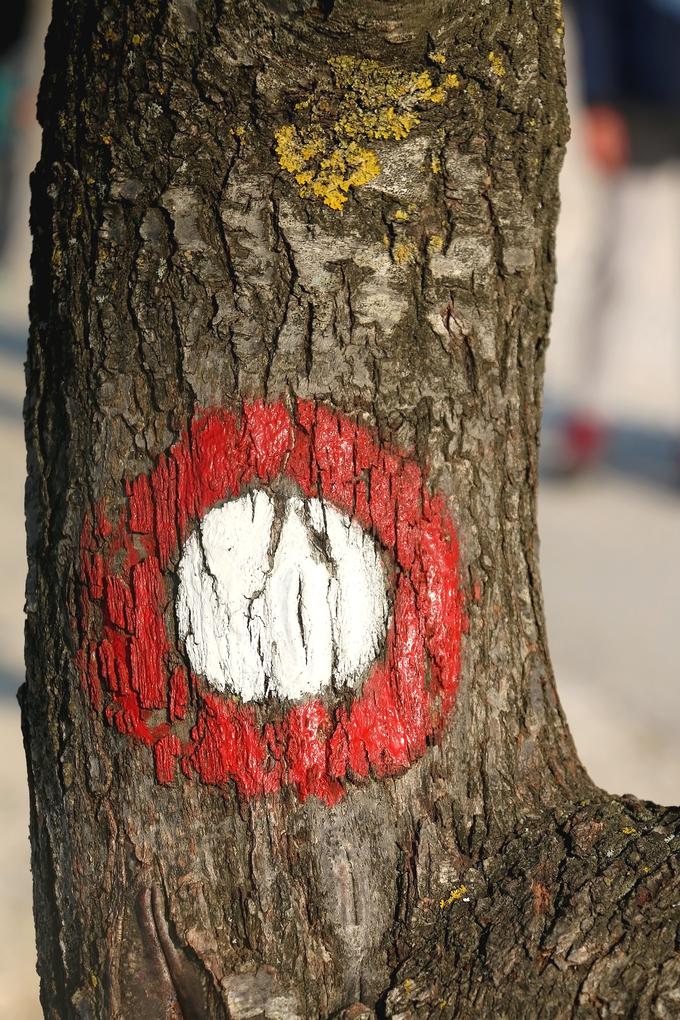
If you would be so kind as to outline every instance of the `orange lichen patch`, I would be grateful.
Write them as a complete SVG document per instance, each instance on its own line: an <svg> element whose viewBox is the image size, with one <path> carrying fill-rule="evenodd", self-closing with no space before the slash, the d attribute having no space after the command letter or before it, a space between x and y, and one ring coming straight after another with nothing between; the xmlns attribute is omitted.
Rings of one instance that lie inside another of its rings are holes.
<svg viewBox="0 0 680 1020"><path fill-rule="evenodd" d="M380 174L380 162L370 142L403 141L420 122L420 113L427 105L444 103L449 89L460 85L456 75L446 75L435 83L429 71L409 72L373 61L345 55L329 59L330 80L319 86L311 96L295 105L296 122L283 125L275 132L275 148L280 166L295 177L301 197L318 197L331 209L342 210L351 188L367 184Z"/></svg>
<svg viewBox="0 0 680 1020"><path fill-rule="evenodd" d="M497 77L501 78L505 76L507 72L501 57L494 51L490 51L488 54L488 59L492 73Z"/></svg>
<svg viewBox="0 0 680 1020"><path fill-rule="evenodd" d="M461 899L466 895L468 891L466 885L462 885L459 887L452 890L447 898L442 898L439 905L442 910L450 906L455 902Z"/></svg>
<svg viewBox="0 0 680 1020"><path fill-rule="evenodd" d="M397 265L404 266L409 265L415 262L417 258L417 248L413 241L403 238L395 243L392 252L392 258Z"/></svg>
<svg viewBox="0 0 680 1020"><path fill-rule="evenodd" d="M323 148L314 139L305 143L295 127L288 125L278 131L276 137L276 149L281 167L294 175L302 197L311 195L320 198L332 209L341 210L346 201L348 189L367 183L379 175L380 169L376 155L370 150L363 148L353 141L343 147L339 146L315 162L311 162L323 153Z"/></svg>

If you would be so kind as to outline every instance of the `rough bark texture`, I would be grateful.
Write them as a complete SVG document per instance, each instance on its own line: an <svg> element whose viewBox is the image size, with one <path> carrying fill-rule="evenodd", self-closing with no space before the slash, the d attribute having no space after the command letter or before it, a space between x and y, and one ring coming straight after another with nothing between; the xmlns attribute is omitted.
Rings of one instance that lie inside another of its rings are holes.
<svg viewBox="0 0 680 1020"><path fill-rule="evenodd" d="M556 696L547 649L538 576L535 495L542 373L552 288L558 174L566 132L560 5L538 0L451 0L407 2L279 0L55 0L40 107L45 143L33 184L34 274L28 377L28 678L22 699L32 801L32 842L39 966L45 1016L65 1018L350 1017L680 1016L678 815L594 790L577 761ZM468 619L457 704L442 736L410 770L351 784L335 806L287 791L244 801L233 785L217 787L186 779L157 784L148 747L125 738L88 704L76 667L80 529L97 503L121 509L127 480L149 471L201 407L238 408L255 399L321 401L419 460L456 522ZM348 95L357 102L345 135L339 126Z"/></svg>

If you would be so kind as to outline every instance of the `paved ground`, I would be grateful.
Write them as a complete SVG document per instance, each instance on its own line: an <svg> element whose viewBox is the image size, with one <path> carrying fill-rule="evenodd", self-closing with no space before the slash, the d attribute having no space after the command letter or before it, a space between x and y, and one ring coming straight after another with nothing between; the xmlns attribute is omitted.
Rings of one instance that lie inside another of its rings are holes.
<svg viewBox="0 0 680 1020"><path fill-rule="evenodd" d="M609 328L609 343L617 342L594 394L617 427L607 467L575 483L545 483L540 498L543 575L551 646L561 695L583 760L598 783L615 792L630 792L666 803L680 800L680 714L678 596L680 573L680 490L670 486L674 466L673 437L680 415L680 329L674 327L678 275L668 269L680 255L673 245L680 233L668 226L674 183L662 174L647 193L635 181L620 199L631 240L618 259L618 301ZM0 1018L32 1020L39 1017L30 906L25 773L14 694L22 673L23 531L22 514L24 459L20 412L23 385L22 360L28 253L24 203L17 206L18 227L10 261L0 268L0 543L0 738L5 765L0 780ZM593 193L579 183L578 137L565 182L565 208L560 243L562 277L553 349L547 374L551 405L579 395L576 343L584 328L572 314L588 257L581 256L587 203L594 203ZM35 136L23 158L26 166L35 158Z"/></svg>
<svg viewBox="0 0 680 1020"><path fill-rule="evenodd" d="M680 690L677 679L680 656L678 583L680 579L680 495L608 472L597 476L568 486L544 484L540 500L541 556L550 648L558 680L558 687L580 754L594 779L611 792L628 792L666 804L680 803Z"/></svg>
<svg viewBox="0 0 680 1020"><path fill-rule="evenodd" d="M22 609L25 566L23 547L23 482L25 466L21 420L21 400L23 381L21 358L13 351L7 352L7 337L0 334L0 462L3 466L0 496L0 632L0 744L3 750L3 768L0 774L0 1017L10 1020L31 1020L39 1018L31 904L28 840L28 799L16 691L22 677L23 633Z"/></svg>

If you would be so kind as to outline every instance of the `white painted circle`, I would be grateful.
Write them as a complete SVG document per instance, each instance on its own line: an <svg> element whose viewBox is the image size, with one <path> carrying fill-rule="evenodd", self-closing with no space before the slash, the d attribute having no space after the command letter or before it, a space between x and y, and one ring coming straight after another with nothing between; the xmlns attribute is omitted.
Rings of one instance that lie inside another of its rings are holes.
<svg viewBox="0 0 680 1020"><path fill-rule="evenodd" d="M219 691L235 694L247 702L273 696L294 700L334 686L355 688L380 651L386 632L389 612L385 569L374 538L356 522L321 499L287 498L277 521L276 504L267 493L259 489L209 511L183 547L179 567L179 584L176 605L178 627L193 671Z"/></svg>

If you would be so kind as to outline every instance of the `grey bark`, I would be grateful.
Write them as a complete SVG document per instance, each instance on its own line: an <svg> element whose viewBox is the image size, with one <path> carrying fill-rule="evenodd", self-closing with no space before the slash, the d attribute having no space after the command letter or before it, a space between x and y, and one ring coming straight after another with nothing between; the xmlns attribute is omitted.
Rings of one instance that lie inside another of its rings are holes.
<svg viewBox="0 0 680 1020"><path fill-rule="evenodd" d="M49 1018L264 1017L455 1017L680 1016L678 814L594 790L576 757L555 691L547 647L539 580L535 498L542 375L553 283L558 174L567 133L560 6L543 0L432 2L241 0L56 0L39 107L45 142L33 183L34 274L26 408L28 455L27 681L21 699L31 791L35 909L43 1009ZM336 808L283 795L242 804L235 793L186 782L155 785L146 748L122 740L86 705L75 669L73 626L80 527L98 499L121 505L124 480L150 468L201 405L237 408L241 399L312 397L373 426L383 441L413 450L445 497L459 527L469 619L458 704L441 742L401 777L356 785ZM295 106L312 96L334 97L329 59L350 54L402 73L440 75L439 53L459 79L441 102L423 103L408 137L374 142L383 173L350 191L342 211L301 190L276 149L277 130L306 116Z"/></svg>

